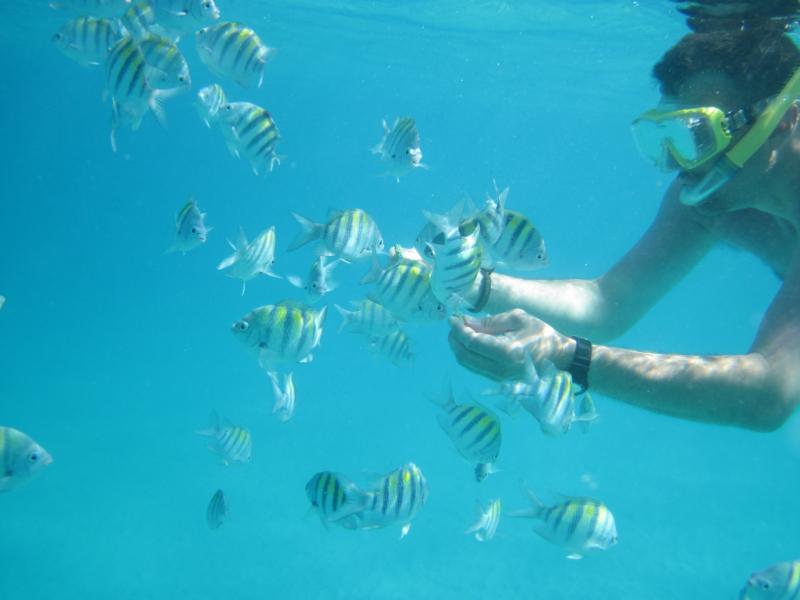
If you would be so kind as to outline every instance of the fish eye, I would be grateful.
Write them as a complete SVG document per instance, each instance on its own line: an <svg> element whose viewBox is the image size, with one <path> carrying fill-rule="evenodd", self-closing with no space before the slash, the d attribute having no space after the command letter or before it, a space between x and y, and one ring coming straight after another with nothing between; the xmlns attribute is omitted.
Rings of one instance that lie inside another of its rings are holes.
<svg viewBox="0 0 800 600"><path fill-rule="evenodd" d="M36 463L39 459L39 454L36 452L34 452L29 455L29 461L32 463Z"/></svg>
<svg viewBox="0 0 800 600"><path fill-rule="evenodd" d="M246 321L240 321L235 324L235 328L240 331L244 332L248 329L249 325Z"/></svg>
<svg viewBox="0 0 800 600"><path fill-rule="evenodd" d="M391 158L394 159L396 158L396 154L393 154L392 153Z"/></svg>
<svg viewBox="0 0 800 600"><path fill-rule="evenodd" d="M185 82L185 80L186 80L184 76L180 75L178 78L179 81L181 82Z"/></svg>
<svg viewBox="0 0 800 600"><path fill-rule="evenodd" d="M405 151L406 155L409 155L411 152L409 148L408 147Z"/></svg>
<svg viewBox="0 0 800 600"><path fill-rule="evenodd" d="M384 246L384 242L381 238L381 240L379 240L377 244L379 248L383 248Z"/></svg>
<svg viewBox="0 0 800 600"><path fill-rule="evenodd" d="M196 233L198 232L197 227L192 227L191 230L192 233Z"/></svg>
<svg viewBox="0 0 800 600"><path fill-rule="evenodd" d="M317 282L312 282L311 284L311 288L313 289L317 289L318 285Z"/></svg>

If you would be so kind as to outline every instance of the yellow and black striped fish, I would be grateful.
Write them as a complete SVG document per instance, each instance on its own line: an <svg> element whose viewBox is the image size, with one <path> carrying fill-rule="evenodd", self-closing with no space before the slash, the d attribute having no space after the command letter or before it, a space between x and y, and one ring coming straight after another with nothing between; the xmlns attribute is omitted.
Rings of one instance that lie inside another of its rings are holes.
<svg viewBox="0 0 800 600"><path fill-rule="evenodd" d="M739 596L740 600L797 600L800 596L800 560L796 560L778 563L762 571L752 574Z"/></svg>
<svg viewBox="0 0 800 600"><path fill-rule="evenodd" d="M505 209L504 214L505 222L501 233L496 241L488 250L491 256L493 264L516 270L534 270L548 265L548 258L545 243L542 235L530 219L518 212Z"/></svg>
<svg viewBox="0 0 800 600"><path fill-rule="evenodd" d="M533 529L538 535L568 551L568 558L579 559L588 551L593 549L606 550L617 543L618 537L614 516L605 504L595 499L582 497L567 497L560 503L547 507L535 496L531 490L527 490L532 508L512 512L509 516L539 519L540 523Z"/></svg>
<svg viewBox="0 0 800 600"><path fill-rule="evenodd" d="M227 517L228 513L228 507L224 492L219 488L212 497L207 507L206 516L208 527L213 530L219 528Z"/></svg>
<svg viewBox="0 0 800 600"><path fill-rule="evenodd" d="M324 252L351 261L368 258L375 252L381 252L384 248L384 241L377 225L373 218L362 209L350 209L341 211L330 211L327 223L316 223L294 212L291 213L301 226L302 231L288 248L290 252L316 239L322 242Z"/></svg>
<svg viewBox="0 0 800 600"><path fill-rule="evenodd" d="M84 66L100 65L107 58L112 47L121 39L122 35L115 21L90 17L79 17L66 23L52 38L54 43L64 55Z"/></svg>
<svg viewBox="0 0 800 600"><path fill-rule="evenodd" d="M130 6L120 18L120 21L130 36L137 40L141 39L152 33L162 34L163 30L158 26L154 10L148 0L140 0L130 5Z"/></svg>
<svg viewBox="0 0 800 600"><path fill-rule="evenodd" d="M371 340L371 346L377 353L388 358L394 365L398 366L413 361L413 354L411 350L411 345L408 337L400 328L389 333Z"/></svg>
<svg viewBox="0 0 800 600"><path fill-rule="evenodd" d="M211 417L211 428L196 432L200 435L212 438L208 447L210 451L220 456L226 465L234 463L246 463L250 461L252 450L252 441L250 432L246 429L228 422L221 424L215 411Z"/></svg>
<svg viewBox="0 0 800 600"><path fill-rule="evenodd" d="M495 414L478 403L468 402L457 404L451 389L447 398L440 406L444 412L437 417L440 426L451 440L459 453L467 460L475 465L475 476L477 481L481 481L494 471L492 465L497 461L502 443L501 423Z"/></svg>
<svg viewBox="0 0 800 600"><path fill-rule="evenodd" d="M363 509L368 496L353 483L341 475L328 471L324 471L314 474L305 486L307 496L313 508L319 515L323 523L341 521Z"/></svg>
<svg viewBox="0 0 800 600"><path fill-rule="evenodd" d="M372 337L381 337L399 328L399 323L394 314L381 304L369 299L358 302L352 302L356 309L351 311L337 305L334 305L342 317L342 322L339 331L345 330L366 335Z"/></svg>
<svg viewBox="0 0 800 600"><path fill-rule="evenodd" d="M249 348L258 353L261 366L269 371L278 365L287 363L308 362L312 360L312 350L320 344L327 306L318 311L299 302L286 300L273 305L267 305L255 309L233 324L231 328L235 336Z"/></svg>
<svg viewBox="0 0 800 600"><path fill-rule="evenodd" d="M352 521L344 525L351 528L364 529L379 528L394 524L402 524L401 537L405 536L410 528L410 522L424 505L427 499L429 489L427 481L421 470L413 463L407 463L385 476L368 492L369 498L363 511L354 514Z"/></svg>
<svg viewBox="0 0 800 600"><path fill-rule="evenodd" d="M280 164L280 157L276 152L276 145L281 138L275 122L267 110L255 104L248 102L232 102L224 105L218 113L219 122L231 153L238 158L244 156L250 163L251 167L256 175L272 170L275 164Z"/></svg>
<svg viewBox="0 0 800 600"><path fill-rule="evenodd" d="M264 67L274 51L266 46L252 28L236 22L225 22L199 29L195 34L198 52L201 59L213 72L223 77L228 77L246 87L257 81L258 88L262 85Z"/></svg>
<svg viewBox="0 0 800 600"><path fill-rule="evenodd" d="M188 65L183 55L175 44L167 38L152 34L146 34L138 43L148 66L147 81L152 89L170 89L187 87L191 85L191 80Z"/></svg>

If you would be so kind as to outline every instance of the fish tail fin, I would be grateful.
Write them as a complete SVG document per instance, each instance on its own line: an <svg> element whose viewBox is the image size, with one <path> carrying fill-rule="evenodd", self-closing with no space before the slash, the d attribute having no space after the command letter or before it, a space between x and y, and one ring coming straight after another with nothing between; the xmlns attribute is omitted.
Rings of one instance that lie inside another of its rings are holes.
<svg viewBox="0 0 800 600"><path fill-rule="evenodd" d="M210 414L209 423L209 428L195 431L197 434L209 437L215 436L219 430L220 426L219 416L216 410L212 410Z"/></svg>
<svg viewBox="0 0 800 600"><path fill-rule="evenodd" d="M588 432L595 421L599 418L599 414L592 399L591 395L588 391L584 391L581 395L581 399L579 407L579 411L573 420L579 423L582 433L588 433Z"/></svg>
<svg viewBox="0 0 800 600"><path fill-rule="evenodd" d="M361 285L377 282L383 271L383 269L378 258L377 251L373 248L371 266L369 271L359 280Z"/></svg>
<svg viewBox="0 0 800 600"><path fill-rule="evenodd" d="M297 220L301 227L301 231L288 248L288 251L292 251L305 245L314 240L319 239L322 235L324 226L314 222L294 212L291 212L292 216Z"/></svg>
<svg viewBox="0 0 800 600"><path fill-rule="evenodd" d="M336 304L334 304L335 309L337 310L342 318L342 321L337 333L341 333L351 325L354 321L355 315L355 311L351 311L344 308Z"/></svg>
<svg viewBox="0 0 800 600"><path fill-rule="evenodd" d="M538 518L541 513L545 508L544 504L527 485L525 482L522 482L522 487L529 499L531 505L529 508L512 511L506 514L512 517L523 518Z"/></svg>
<svg viewBox="0 0 800 600"><path fill-rule="evenodd" d="M428 400L443 410L448 411L457 406L453 389L452 380L448 377L444 377L440 385L440 389L435 393L426 393L424 394Z"/></svg>
<svg viewBox="0 0 800 600"><path fill-rule="evenodd" d="M267 374L271 381L275 401L271 412L274 414L287 406L288 398L288 394L281 387L276 372L272 371L268 371Z"/></svg>

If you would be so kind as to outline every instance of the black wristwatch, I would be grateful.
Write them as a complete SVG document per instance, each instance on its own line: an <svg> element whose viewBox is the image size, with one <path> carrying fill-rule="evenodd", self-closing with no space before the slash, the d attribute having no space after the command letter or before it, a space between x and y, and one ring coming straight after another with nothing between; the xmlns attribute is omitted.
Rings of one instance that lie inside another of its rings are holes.
<svg viewBox="0 0 800 600"><path fill-rule="evenodd" d="M592 345L590 341L584 338L572 336L576 343L575 351L570 364L565 370L571 374L573 382L580 386L583 393L589 388L588 376L591 363L592 353Z"/></svg>

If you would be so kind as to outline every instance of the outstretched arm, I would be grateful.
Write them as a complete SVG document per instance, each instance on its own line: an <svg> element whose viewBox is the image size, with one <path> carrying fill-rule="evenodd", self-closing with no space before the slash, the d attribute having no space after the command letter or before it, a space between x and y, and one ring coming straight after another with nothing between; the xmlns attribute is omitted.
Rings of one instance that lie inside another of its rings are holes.
<svg viewBox="0 0 800 600"><path fill-rule="evenodd" d="M600 341L609 340L619 336L632 326L704 256L714 243L712 235L692 218L688 210L678 202L677 185L673 185L667 193L655 221L639 242L606 274L595 280L527 280L494 273L491 278L491 290L485 311L495 314L518 308L545 321L560 331ZM481 282L477 282L470 299L474 301Z"/></svg>

